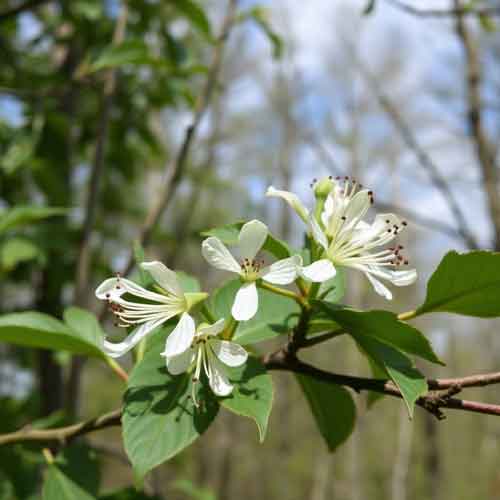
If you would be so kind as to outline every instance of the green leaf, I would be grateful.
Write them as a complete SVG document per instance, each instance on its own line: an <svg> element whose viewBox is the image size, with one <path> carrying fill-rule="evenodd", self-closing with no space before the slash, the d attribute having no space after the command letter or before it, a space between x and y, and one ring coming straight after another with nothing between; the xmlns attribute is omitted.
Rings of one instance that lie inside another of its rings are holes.
<svg viewBox="0 0 500 500"><path fill-rule="evenodd" d="M130 376L124 400L124 407L122 419L124 446L137 474L141 479L150 470L176 455L198 438L209 426L216 416L219 408L217 401L203 379L196 387L196 397L202 404L197 409L191 399L192 387L192 379L188 373L172 376L167 372L164 359L160 354L164 346L164 335L157 335L151 338L151 346L140 363L136 365Z"/></svg>
<svg viewBox="0 0 500 500"><path fill-rule="evenodd" d="M259 289L259 307L257 313L251 320L239 323L233 341L243 345L255 343L274 338L288 332L296 325L300 309L296 302L263 289ZM230 318L235 295L241 285L240 279L236 279L229 282L214 292L211 301L211 311L216 318Z"/></svg>
<svg viewBox="0 0 500 500"><path fill-rule="evenodd" d="M319 290L318 295L319 298L324 301L333 303L337 303L341 300L345 293L346 286L345 281L345 272L344 268L336 266L337 272L334 278L322 283Z"/></svg>
<svg viewBox="0 0 500 500"><path fill-rule="evenodd" d="M413 418L414 404L417 399L428 392L428 386L425 378L413 365L411 360L400 351L369 336L355 334L354 337L359 346L364 352L379 369L385 371L400 390L407 407L410 418Z"/></svg>
<svg viewBox="0 0 500 500"><path fill-rule="evenodd" d="M376 5L376 0L368 0L362 12L364 16L365 15L369 15L373 13L375 9Z"/></svg>
<svg viewBox="0 0 500 500"><path fill-rule="evenodd" d="M39 247L29 240L25 238L9 238L0 248L0 268L5 271L11 271L20 263L41 258L43 253Z"/></svg>
<svg viewBox="0 0 500 500"><path fill-rule="evenodd" d="M447 312L479 317L500 317L500 253L496 253L484 251L476 251L462 254L452 251L445 256L428 282L425 302L416 311L417 315L432 312Z"/></svg>
<svg viewBox="0 0 500 500"><path fill-rule="evenodd" d="M89 447L82 443L78 443L65 448L57 455L55 462L61 472L81 488L95 497L98 493L101 476L100 471L100 464L96 452Z"/></svg>
<svg viewBox="0 0 500 500"><path fill-rule="evenodd" d="M431 345L427 338L418 330L412 326L402 321L398 321L397 315L391 312L379 310L371 311L360 311L332 306L323 302L322 307L328 312L329 316L346 330L357 337L362 335L371 337L397 348L407 353L418 356L431 362L444 365L433 350Z"/></svg>
<svg viewBox="0 0 500 500"><path fill-rule="evenodd" d="M493 17L483 13L480 13L478 16L481 26L483 30L489 33L495 32L496 30L496 25L495 21Z"/></svg>
<svg viewBox="0 0 500 500"><path fill-rule="evenodd" d="M194 28L195 28L208 38L211 39L211 27L210 22L203 9L197 3L192 0L168 0L182 15L188 19Z"/></svg>
<svg viewBox="0 0 500 500"><path fill-rule="evenodd" d="M314 418L322 436L325 440L330 452L332 452L348 438L352 432L354 428L356 417L356 408L351 395L348 390L340 386L321 381L301 374L297 374L296 378L305 395Z"/></svg>
<svg viewBox="0 0 500 500"><path fill-rule="evenodd" d="M157 496L149 496L142 492L138 491L132 487L128 487L130 488L121 489L114 492L103 495L99 497L99 500L161 500L161 498Z"/></svg>
<svg viewBox="0 0 500 500"><path fill-rule="evenodd" d="M91 21L98 21L103 14L103 5L100 1L92 0L73 0L72 6L76 14Z"/></svg>
<svg viewBox="0 0 500 500"><path fill-rule="evenodd" d="M244 223L240 221L235 223L229 224L202 232L202 236L214 236L220 239L224 244L232 246L238 244L238 237L240 230ZM282 259L292 256L292 251L285 242L276 238L269 233L262 249L273 255L278 259Z"/></svg>
<svg viewBox="0 0 500 500"><path fill-rule="evenodd" d="M40 474L40 464L44 463L40 453L31 451L19 445L0 447L0 500L35 500L38 488L41 481ZM6 485L6 491L2 497L2 486ZM3 426L3 432L5 432L5 426ZM1 424L6 424L3 420ZM4 484L8 481L9 484Z"/></svg>
<svg viewBox="0 0 500 500"><path fill-rule="evenodd" d="M200 283L197 278L186 273L182 271L176 271L176 274L179 281L183 290L188 293L196 293L201 292L201 288Z"/></svg>
<svg viewBox="0 0 500 500"><path fill-rule="evenodd" d="M89 494L76 483L65 475L56 465L50 465L48 468L47 473L42 490L42 500L93 500L96 498Z"/></svg>
<svg viewBox="0 0 500 500"><path fill-rule="evenodd" d="M263 442L267 431L268 422L272 407L273 399L273 388L271 376L267 372L261 362L253 356L249 356L247 363L240 367L228 369L230 381L235 385L232 394L228 397L221 399L222 406L237 414L251 418L256 422L259 431L260 441Z"/></svg>
<svg viewBox="0 0 500 500"><path fill-rule="evenodd" d="M266 11L262 7L258 6L251 9L246 13L245 12L244 17L252 19L259 27L267 37L272 46L273 51L272 54L274 59L279 59L282 57L284 44L282 39L274 30L269 21L269 17Z"/></svg>
<svg viewBox="0 0 500 500"><path fill-rule="evenodd" d="M150 64L153 58L146 43L142 40L136 39L129 39L117 45L111 45L104 49L100 55L90 66L89 71L93 72L108 68L113 68L129 64L137 65L138 64Z"/></svg>
<svg viewBox="0 0 500 500"><path fill-rule="evenodd" d="M94 314L80 308L71 306L64 311L63 318L66 324L75 332L79 335L79 338L99 348L102 344L105 334L100 325L98 320Z"/></svg>
<svg viewBox="0 0 500 500"><path fill-rule="evenodd" d="M43 116L39 115L33 117L31 131L28 132L24 130L14 136L14 140L0 158L0 168L4 171L6 175L13 175L20 168L28 164L33 158L36 147L40 137L44 122Z"/></svg>
<svg viewBox="0 0 500 500"><path fill-rule="evenodd" d="M173 485L175 489L185 494L188 499L195 500L217 500L216 496L210 489L198 487L188 480L184 479L179 479L174 482Z"/></svg>
<svg viewBox="0 0 500 500"><path fill-rule="evenodd" d="M46 218L65 214L67 209L62 208L35 206L19 206L0 212L0 234L12 228L19 228L19 227L37 222Z"/></svg>
<svg viewBox="0 0 500 500"><path fill-rule="evenodd" d="M146 288L152 285L154 281L151 275L147 271L142 268L140 264L146 261L144 249L139 240L135 240L133 244L133 250L134 258L136 266L138 273L138 280L137 280L142 287Z"/></svg>
<svg viewBox="0 0 500 500"><path fill-rule="evenodd" d="M104 354L97 344L93 340L92 335L81 335L67 326L56 318L42 313L27 311L29 312L15 313L0 316L0 341L28 347L52 349L53 350L64 350L72 353L105 358Z"/></svg>

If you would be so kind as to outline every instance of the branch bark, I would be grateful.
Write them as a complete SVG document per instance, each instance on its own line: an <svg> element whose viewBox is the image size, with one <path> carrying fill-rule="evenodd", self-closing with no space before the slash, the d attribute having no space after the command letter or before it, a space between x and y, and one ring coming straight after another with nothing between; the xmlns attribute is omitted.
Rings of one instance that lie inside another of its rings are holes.
<svg viewBox="0 0 500 500"><path fill-rule="evenodd" d="M481 387L500 383L500 372L491 373L458 378L440 379L428 379L427 383L431 392L417 400L417 405L428 411L440 419L445 418L439 409L452 409L500 416L500 405L489 404L452 397L464 388ZM303 362L294 356L287 353L285 348L262 357L263 364L269 370L280 370L303 374L322 381L350 388L357 392L369 390L402 399L401 393L393 383L385 380L351 376L326 371ZM32 429L28 427L12 433L0 435L0 446L20 442L50 442L59 443L63 445L67 444L77 437L113 426L121 425L122 409L117 409L98 417L65 427L45 430Z"/></svg>
<svg viewBox="0 0 500 500"><path fill-rule="evenodd" d="M214 91L216 87L223 58L225 45L236 18L236 0L229 0L228 6L219 37L216 41L212 60L204 86L196 104L192 123L186 128L183 141L176 155L166 169L166 176L160 194L155 202L150 208L140 232L138 239L142 245L147 245L157 224L171 201L176 188L182 178L193 141L200 123L209 105ZM127 275L134 266L134 258L131 254L123 274Z"/></svg>
<svg viewBox="0 0 500 500"><path fill-rule="evenodd" d="M32 441L43 442L51 442L65 445L77 437L85 434L113 426L121 425L121 408L113 411L92 419L68 426L54 429L41 430L31 429L28 427L12 433L0 435L0 446L12 443Z"/></svg>
<svg viewBox="0 0 500 500"><path fill-rule="evenodd" d="M98 127L98 133L91 172L88 192L85 207L85 213L78 255L76 270L75 297L75 304L85 306L86 289L88 285L88 279L90 263L91 245L91 238L94 227L100 184L104 168L104 159L105 147L108 135L110 116L114 91L116 84L116 69L108 69L104 79L102 110ZM128 14L127 0L123 0L122 6L113 33L112 45L119 45L124 40Z"/></svg>
<svg viewBox="0 0 500 500"><path fill-rule="evenodd" d="M392 120L396 128L409 149L414 152L419 163L427 172L434 186L441 194L443 198L447 203L454 217L457 224L457 230L468 247L474 249L478 247L475 237L469 229L468 224L456 199L447 182L425 149L420 146L411 129L406 123L396 107L385 93L384 94L377 81L357 57L353 50L352 52L354 62L363 77L373 92L377 100L382 108Z"/></svg>
<svg viewBox="0 0 500 500"><path fill-rule="evenodd" d="M110 118L116 81L117 70L110 69L105 73L102 100L102 112L99 120L98 131L87 197L85 205L85 214L82 229L82 234L79 246L76 268L74 302L78 306L85 307L87 303L87 293L91 253L91 239L94 228L99 194L99 189L104 169L104 160L105 148L108 136ZM79 389L81 374L85 360L82 356L75 356L72 360L68 381L66 385L66 406L70 414L75 414L79 405ZM116 46L124 41L127 21L129 11L127 2L123 0L113 33L112 45Z"/></svg>
<svg viewBox="0 0 500 500"><path fill-rule="evenodd" d="M483 375L450 379L431 379L427 381L430 392L416 401L417 405L430 412L439 419L445 418L440 408L455 409L485 414L500 415L500 405L495 405L460 399L452 397L466 387L477 387L495 384L499 383L500 373L492 373ZM380 379L375 379L338 374L323 370L303 362L289 353L285 348L268 355L262 361L268 370L284 370L309 376L318 380L348 387L358 392L367 390L395 397L402 398L401 392L392 382Z"/></svg>
<svg viewBox="0 0 500 500"><path fill-rule="evenodd" d="M483 124L481 96L481 74L480 61L477 46L468 29L463 13L460 8L460 2L455 0L456 22L456 32L463 48L465 58L468 116L468 122L473 141L475 153L481 170L484 188L486 193L491 220L494 232L494 249L500 249L500 198L498 194L498 174L495 163L495 154L493 148L486 135Z"/></svg>
<svg viewBox="0 0 500 500"><path fill-rule="evenodd" d="M452 225L437 219L420 214L402 207L398 205L375 200L374 207L379 210L386 211L392 211L402 216L412 222L424 228L444 234L450 237L464 242L463 232ZM310 134L304 134L303 139L313 150L318 157L324 164L329 166L332 172L336 175L346 175L346 172L339 168L331 153L317 140Z"/></svg>
<svg viewBox="0 0 500 500"><path fill-rule="evenodd" d="M496 6L477 8L462 8L459 6L449 9L421 9L408 4L399 0L386 0L389 4L407 13L420 17L451 17L459 15L460 16L483 16L500 15L500 6L494 7Z"/></svg>

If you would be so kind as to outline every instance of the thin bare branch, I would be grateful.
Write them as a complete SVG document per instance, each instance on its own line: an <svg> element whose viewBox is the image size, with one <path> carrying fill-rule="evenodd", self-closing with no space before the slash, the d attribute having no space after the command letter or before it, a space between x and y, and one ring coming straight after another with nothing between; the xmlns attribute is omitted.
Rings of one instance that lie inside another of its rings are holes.
<svg viewBox="0 0 500 500"><path fill-rule="evenodd" d="M395 212L407 219L424 228L444 234L452 238L459 240L463 242L464 238L462 232L455 227L442 221L420 214L397 205L375 200L374 207L379 210ZM330 151L326 148L311 134L305 134L301 137L313 150L321 162L325 165L336 175L344 175L345 173L337 164Z"/></svg>
<svg viewBox="0 0 500 500"><path fill-rule="evenodd" d="M438 380L428 380L430 392L417 400L416 404L431 413L439 419L445 418L440 409L458 409L466 411L485 414L500 415L500 405L495 405L460 399L452 397L464 387L476 387L495 384L499 383L499 374L495 373L476 377L475 383L468 377L453 379L446 379L444 383ZM318 380L348 387L358 392L367 390L395 397L402 398L402 394L392 382L384 380L350 376L325 371L303 362L292 355L288 354L286 350L280 350L264 358L263 362L268 370L282 370L307 375ZM431 392L436 389L443 392Z"/></svg>
<svg viewBox="0 0 500 500"><path fill-rule="evenodd" d="M166 169L166 175L163 186L157 199L150 208L140 232L138 239L142 245L146 245L149 241L153 232L172 199L176 188L182 178L193 141L200 123L208 107L217 84L224 54L225 45L236 18L236 0L229 0L227 9L220 33L215 43L213 55L205 83L195 107L192 123L186 128L183 141L177 153ZM134 264L134 259L131 255L123 274L127 275L131 270Z"/></svg>
<svg viewBox="0 0 500 500"><path fill-rule="evenodd" d="M467 27L463 14L456 14L456 33L463 47L465 57L467 94L468 120L470 130L476 155L482 175L483 183L487 198L491 221L495 235L493 244L495 249L500 249L500 199L498 191L498 174L495 163L495 153L492 146L487 137L483 125L481 94L481 73L479 56L476 44ZM456 0L455 5L457 11L460 7L460 3Z"/></svg>
<svg viewBox="0 0 500 500"><path fill-rule="evenodd" d="M0 446L5 444L30 441L45 442L56 442L65 445L77 437L89 433L113 426L117 426L121 424L121 408L92 419L68 426L59 428L43 430L31 429L28 427L12 433L0 435Z"/></svg>
<svg viewBox="0 0 500 500"><path fill-rule="evenodd" d="M448 184L433 161L430 156L420 145L409 126L408 126L396 107L385 93L381 89L376 79L357 56L352 50L353 62L373 92L380 105L392 120L395 126L405 143L414 153L420 165L426 170L433 184L447 203L455 219L458 228L457 230L468 247L474 249L478 247L475 237L469 229L468 224L457 201Z"/></svg>
<svg viewBox="0 0 500 500"><path fill-rule="evenodd" d="M421 17L453 17L458 15L463 16L493 16L500 15L500 6L495 6L476 8L457 7L449 9L423 9L415 7L414 6L399 0L385 0L391 5L409 14Z"/></svg>
<svg viewBox="0 0 500 500"><path fill-rule="evenodd" d="M440 408L453 409L483 414L500 415L500 405L496 405L460 399L452 397L465 388L482 387L500 383L500 372L447 379L427 379L430 392L417 400L416 404L439 418L443 418ZM345 375L326 371L315 367L301 361L285 349L281 349L262 358L263 363L268 370L280 370L303 374L322 381L350 388L357 392L368 390L399 398L403 398L400 391L393 383L385 380ZM28 427L12 433L0 435L0 445L31 441L40 442L55 442L65 445L79 436L101 430L108 427L121 425L122 410L118 409L98 417L65 427L45 430L32 429Z"/></svg>
<svg viewBox="0 0 500 500"><path fill-rule="evenodd" d="M91 238L94 226L100 183L104 168L104 157L105 147L108 135L109 122L114 90L116 83L116 69L109 69L105 76L104 82L102 112L99 122L99 130L95 148L94 159L91 170L89 186L85 207L85 214L78 254L75 290L75 304L84 305L89 271L91 248ZM124 0L113 33L112 45L118 45L124 40L129 8Z"/></svg>
<svg viewBox="0 0 500 500"><path fill-rule="evenodd" d="M94 228L99 195L99 189L104 169L104 155L108 134L110 118L116 82L116 70L112 68L105 73L102 100L102 110L99 122L99 129L95 147L94 158L92 166L85 208L81 239L79 245L76 267L74 303L84 308L87 304L87 293L91 255L91 239ZM84 362L84 358L76 355L72 360L70 372L66 388L68 410L73 414L79 403L79 383ZM123 0L113 33L112 45L119 45L124 40L128 15L128 4Z"/></svg>

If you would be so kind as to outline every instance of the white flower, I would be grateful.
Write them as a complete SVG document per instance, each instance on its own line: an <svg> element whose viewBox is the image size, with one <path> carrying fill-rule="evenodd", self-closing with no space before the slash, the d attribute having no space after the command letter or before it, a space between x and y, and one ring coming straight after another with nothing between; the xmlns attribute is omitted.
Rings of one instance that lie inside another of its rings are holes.
<svg viewBox="0 0 500 500"><path fill-rule="evenodd" d="M97 298L107 301L122 327L137 326L122 342L115 343L104 340L103 349L106 354L113 358L123 356L142 340L145 336L171 318L180 315L180 319L176 327L168 337L167 341L171 353L182 353L190 346L195 333L195 326L194 321L188 312L193 305L207 297L206 293L184 293L175 273L159 261L141 263L141 267L150 273L156 282L159 292L152 292L127 279L118 277L107 279L97 288L96 293ZM138 297L142 302L131 301L123 296L128 295Z"/></svg>
<svg viewBox="0 0 500 500"><path fill-rule="evenodd" d="M310 281L317 282L323 282L333 278L336 274L336 269L330 260L326 258L318 260L307 266L302 266L302 259L301 259L298 271L300 276ZM310 222L313 218L310 214L309 209L305 207L297 195L287 191L275 189L272 185L267 189L266 196L277 197L284 199L296 212L307 225L310 226Z"/></svg>
<svg viewBox="0 0 500 500"><path fill-rule="evenodd" d="M296 255L276 262L269 266L261 268L263 261L258 262L255 258L265 242L268 234L268 226L257 220L253 220L243 225L239 234L238 243L240 254L242 260L239 264L223 243L216 237L210 237L202 242L202 253L207 262L218 269L229 271L239 275L243 282L235 297L232 309L232 316L239 321L245 321L251 319L256 313L258 309L258 296L256 281L262 279L272 284L285 285L292 283L297 278L298 268L302 262L301 256Z"/></svg>
<svg viewBox="0 0 500 500"><path fill-rule="evenodd" d="M220 339L216 337L224 328L224 318L211 325L201 324L198 328L190 346L180 354L174 354L167 342L165 350L161 355L165 357L168 371L173 375L184 373L194 366L192 397L196 406L195 384L200 380L202 367L206 374L212 391L218 396L227 396L232 392L233 386L229 381L225 367L239 367L247 361L248 354L244 348L236 343Z"/></svg>
<svg viewBox="0 0 500 500"><path fill-rule="evenodd" d="M377 293L389 300L392 300L392 293L379 279L386 280L397 286L406 286L416 281L417 274L415 269L399 270L397 268L408 263L407 259L401 254L402 246L393 247L369 253L373 250L390 242L403 230L407 223L393 214L378 214L371 225L362 220L373 201L373 193L348 178L343 178L343 183L338 179L331 179L332 186L322 208L319 220L309 214L308 224L314 239L324 249L324 254L334 265L349 267L362 271L366 276ZM277 191L268 191L267 195L274 196Z"/></svg>

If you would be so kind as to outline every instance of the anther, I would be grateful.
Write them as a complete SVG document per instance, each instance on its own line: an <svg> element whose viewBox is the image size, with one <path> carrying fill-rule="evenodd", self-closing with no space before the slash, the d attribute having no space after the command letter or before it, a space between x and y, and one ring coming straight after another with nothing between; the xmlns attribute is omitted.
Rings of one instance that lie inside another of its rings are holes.
<svg viewBox="0 0 500 500"><path fill-rule="evenodd" d="M407 222L406 221L402 221L402 225L405 226L407 226Z"/></svg>

